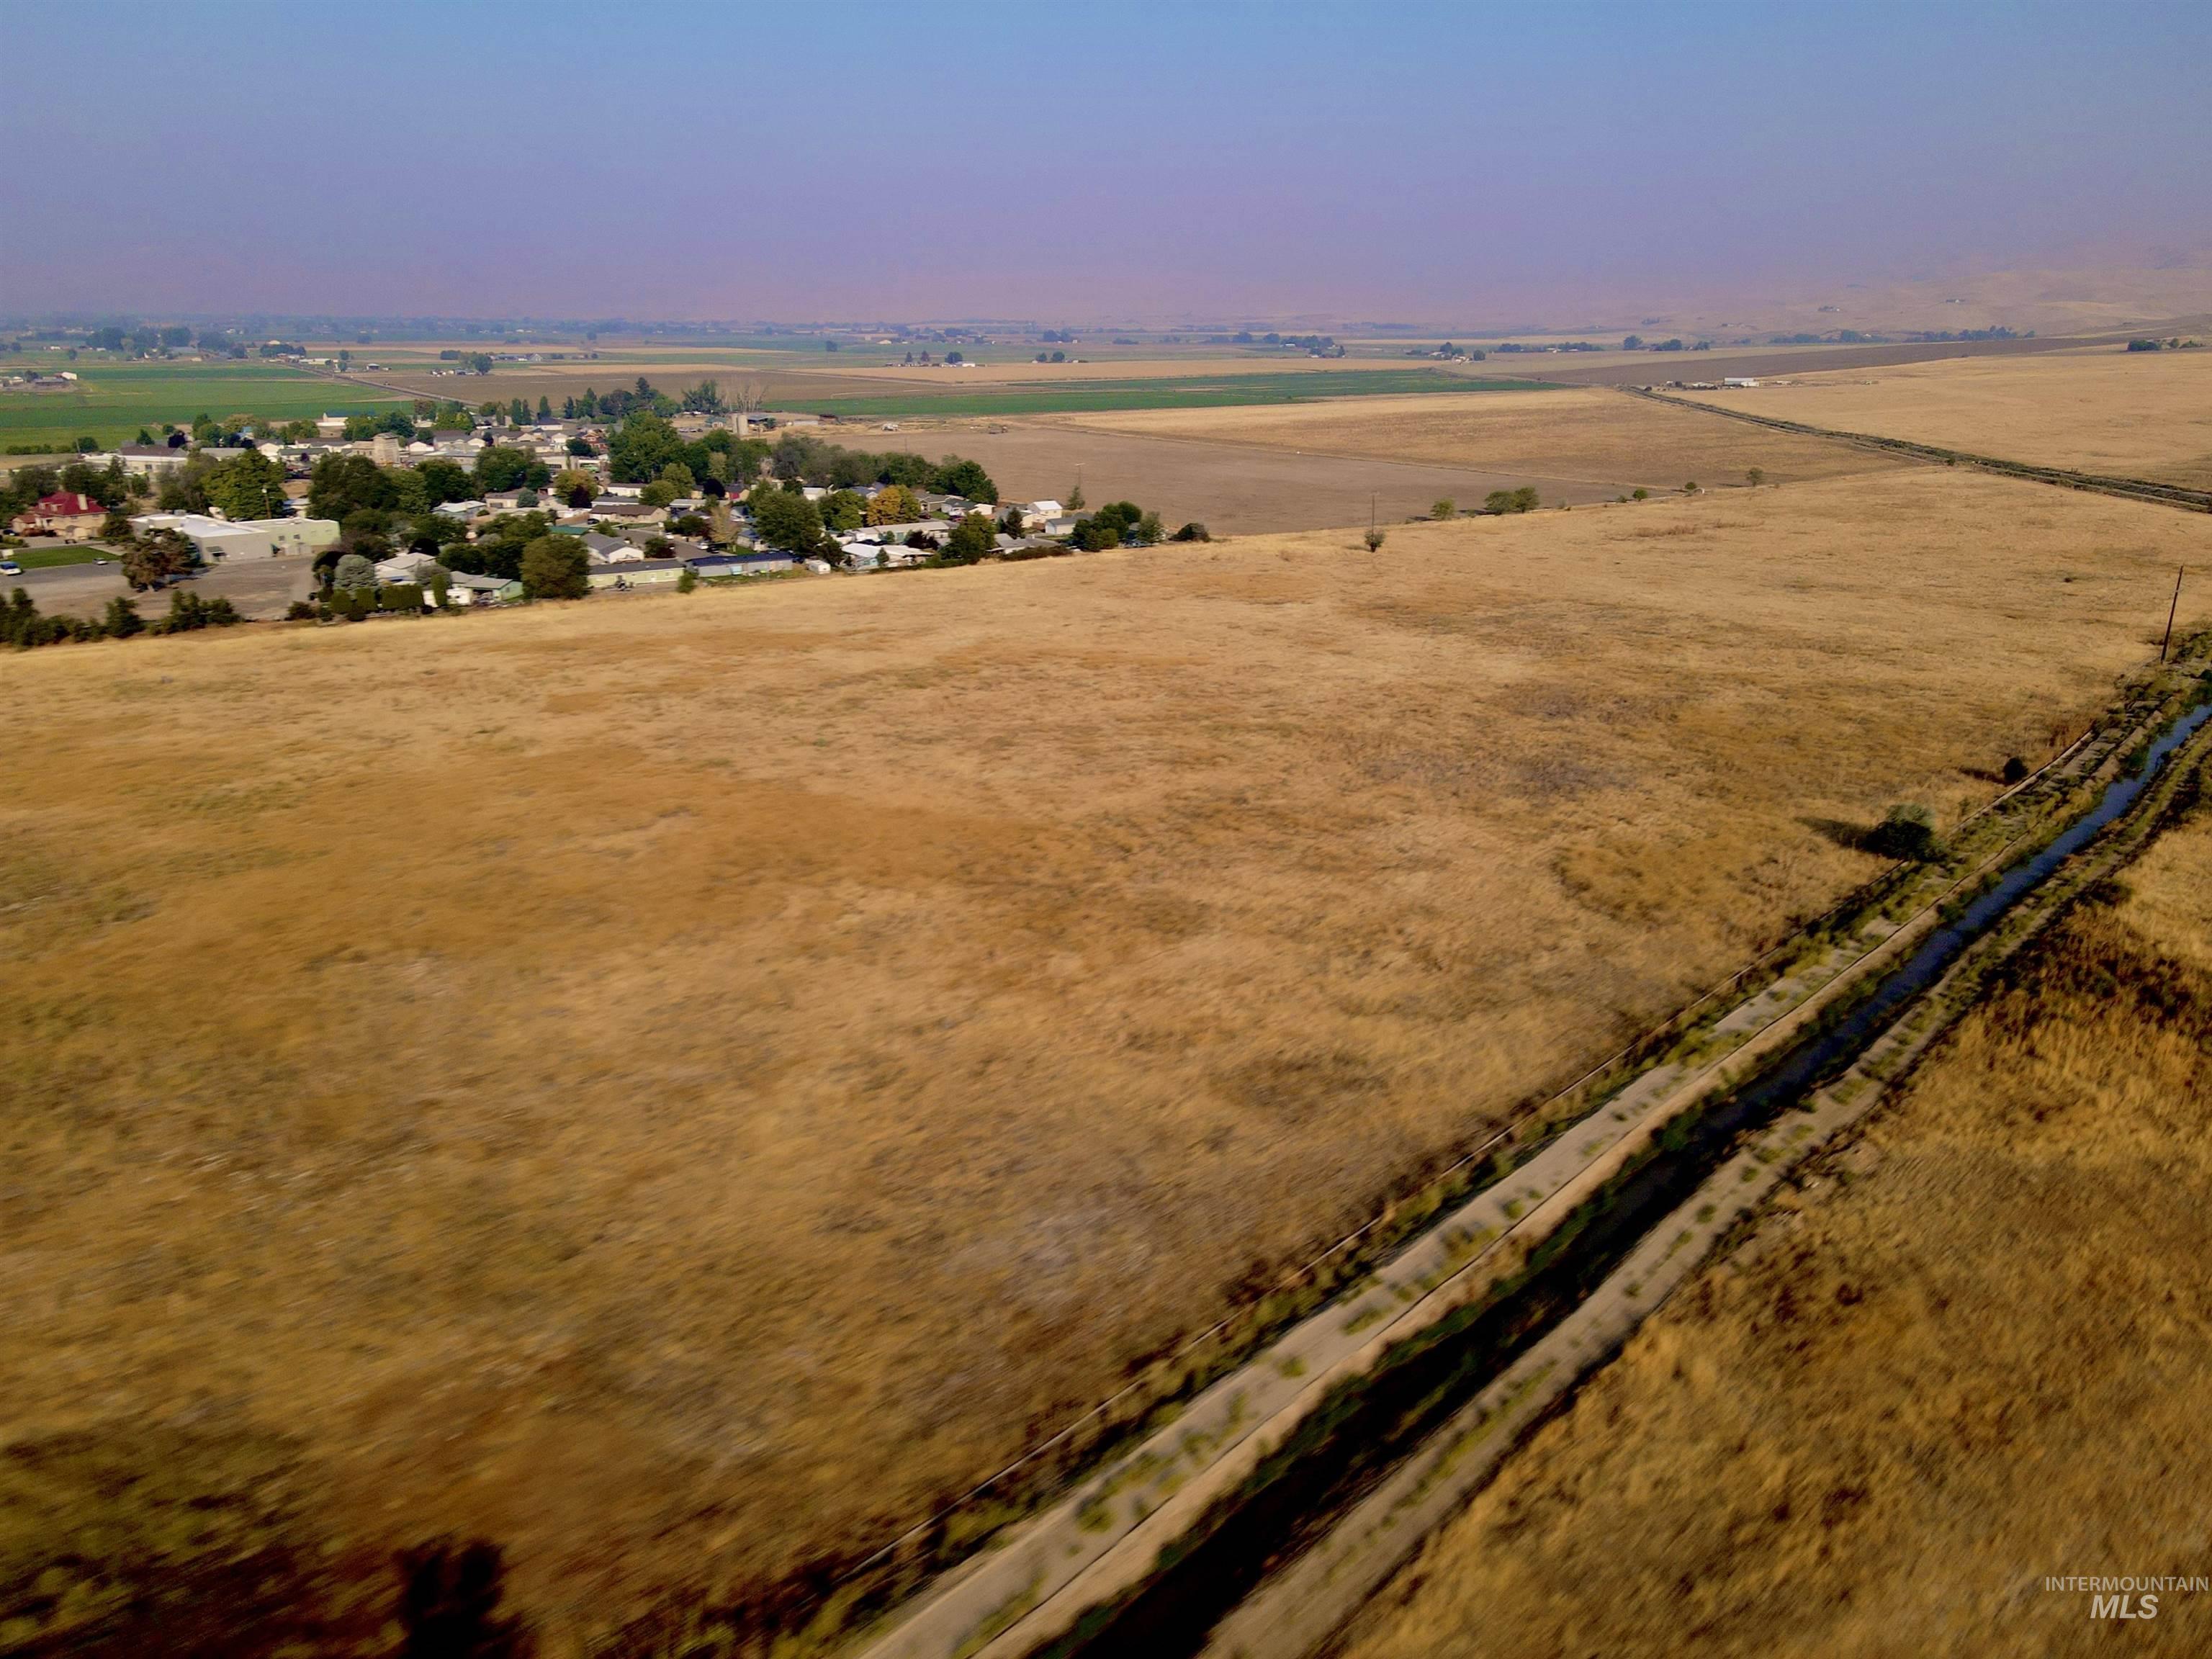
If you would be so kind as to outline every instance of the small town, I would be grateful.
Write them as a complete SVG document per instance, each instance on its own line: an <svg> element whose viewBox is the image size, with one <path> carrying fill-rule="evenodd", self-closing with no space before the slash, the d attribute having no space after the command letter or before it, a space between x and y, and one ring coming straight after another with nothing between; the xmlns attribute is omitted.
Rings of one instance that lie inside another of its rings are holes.
<svg viewBox="0 0 2212 1659"><path fill-rule="evenodd" d="M284 619L326 623L761 579L974 564L1210 538L1200 523L1165 532L1157 515L1121 501L1085 512L1079 485L1057 498L1006 503L981 465L953 455L934 463L913 452L868 453L828 441L820 416L729 411L711 380L672 399L640 376L633 390L529 406L417 399L410 410L228 428L204 419L52 466L19 466L7 485L9 536L0 539L0 577L21 574L21 554L70 546L115 567L131 592L112 600L105 620L38 619L27 597L7 612L19 645L136 631L137 596L167 590L182 626L243 620L228 599L180 605L184 583L254 565L289 579Z"/></svg>

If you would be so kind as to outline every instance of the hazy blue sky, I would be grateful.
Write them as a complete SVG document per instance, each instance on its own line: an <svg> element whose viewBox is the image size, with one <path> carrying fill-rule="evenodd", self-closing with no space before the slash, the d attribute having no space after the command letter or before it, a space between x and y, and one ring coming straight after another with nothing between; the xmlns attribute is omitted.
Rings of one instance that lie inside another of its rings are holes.
<svg viewBox="0 0 2212 1659"><path fill-rule="evenodd" d="M2134 5L782 4L72 3L0 0L0 311L87 308L811 319L1282 315L1565 322L1625 304L2090 258L2122 261L2212 245L2212 4Z"/></svg>

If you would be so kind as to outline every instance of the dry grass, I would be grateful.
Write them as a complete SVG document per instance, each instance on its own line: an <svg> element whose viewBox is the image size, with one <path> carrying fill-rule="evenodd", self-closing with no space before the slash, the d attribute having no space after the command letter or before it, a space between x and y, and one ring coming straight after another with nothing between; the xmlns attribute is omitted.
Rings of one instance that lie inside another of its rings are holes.
<svg viewBox="0 0 2212 1659"><path fill-rule="evenodd" d="M985 465L1006 500L1061 499L1079 479L1090 505L1127 498L1160 514L1169 528L1195 520L1218 535L1357 526L1364 530L1373 510L1386 525L1426 515L1440 497L1472 507L1491 490L1538 482L1527 473L1487 472L1371 456L1319 454L1233 442L1209 442L1115 431L1037 417L1015 420L912 422L875 441L968 456ZM1583 505L1613 499L1620 486L1561 485L1545 480L1545 497Z"/></svg>
<svg viewBox="0 0 2212 1659"><path fill-rule="evenodd" d="M118 1582L190 1600L219 1558L364 1583L393 1546L450 1529L506 1543L523 1603L544 1620L611 1616L671 1584L742 1582L877 1538L1221 1310L1244 1272L1334 1235L1391 1182L1601 1051L1870 869L1816 827L1920 796L1948 811L2011 750L2038 754L2137 659L2185 519L2158 509L1926 471L1735 498L1396 530L1379 558L1320 536L590 604L481 617L55 648L6 661L13 729L0 757L7 1246L0 1259L0 1586L74 1551Z"/></svg>
<svg viewBox="0 0 2212 1659"><path fill-rule="evenodd" d="M1846 1656L2101 1653L2126 1631L2090 1618L2087 1596L2043 1591L2043 1575L2203 1572L2212 1355L2204 1192L2212 1175L2212 816L2203 815L2153 847L2116 904L2080 910L1964 1023L1897 1102L1764 1224L1751 1243L1683 1291L1427 1552L1409 1583L1369 1613L1358 1659L1524 1654ZM2163 1596L2156 1623L2134 1631L2174 1651L2205 1651L2212 1609L2203 1595Z"/></svg>
<svg viewBox="0 0 2212 1659"><path fill-rule="evenodd" d="M1310 453L1413 461L1523 477L1546 485L1546 501L1577 489L1613 495L1639 487L1674 491L1689 481L1711 488L1744 483L1748 469L1759 466L1772 482L1796 481L1892 471L1903 464L1849 446L1753 428L1593 388L1512 394L1373 398L1318 407L1297 405L1070 416L1065 422L1101 430L1247 444Z"/></svg>
<svg viewBox="0 0 2212 1659"><path fill-rule="evenodd" d="M1788 384L1695 396L1750 412L1842 430L1898 437L2008 459L2204 487L2212 484L2212 349L2139 355L2108 347L2096 351L2012 358L1972 358L1805 376Z"/></svg>

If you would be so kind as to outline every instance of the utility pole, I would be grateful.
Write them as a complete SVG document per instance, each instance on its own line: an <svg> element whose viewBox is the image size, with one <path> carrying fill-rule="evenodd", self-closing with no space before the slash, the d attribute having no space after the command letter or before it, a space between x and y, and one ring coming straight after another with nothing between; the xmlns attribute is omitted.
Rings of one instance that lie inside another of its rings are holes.
<svg viewBox="0 0 2212 1659"><path fill-rule="evenodd" d="M2172 629L2178 611L2179 597L2185 571L2185 564L2177 568L2177 579L2169 611L2169 617L2161 642L2160 661L2162 665L2166 661Z"/></svg>

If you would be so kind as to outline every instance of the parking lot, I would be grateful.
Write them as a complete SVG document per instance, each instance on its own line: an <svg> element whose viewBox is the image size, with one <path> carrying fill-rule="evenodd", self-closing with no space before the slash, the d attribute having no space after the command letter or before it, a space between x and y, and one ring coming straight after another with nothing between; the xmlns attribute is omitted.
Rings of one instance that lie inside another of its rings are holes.
<svg viewBox="0 0 2212 1659"><path fill-rule="evenodd" d="M241 614L251 618L281 617L292 599L309 596L311 557L297 555L233 562L217 560L182 583L207 599L226 596ZM0 577L0 591L24 588L43 613L87 617L102 611L112 597L131 593L118 560L110 552L106 564L82 563L43 569L27 569L18 575ZM151 620L168 604L160 592L137 594L141 612Z"/></svg>

